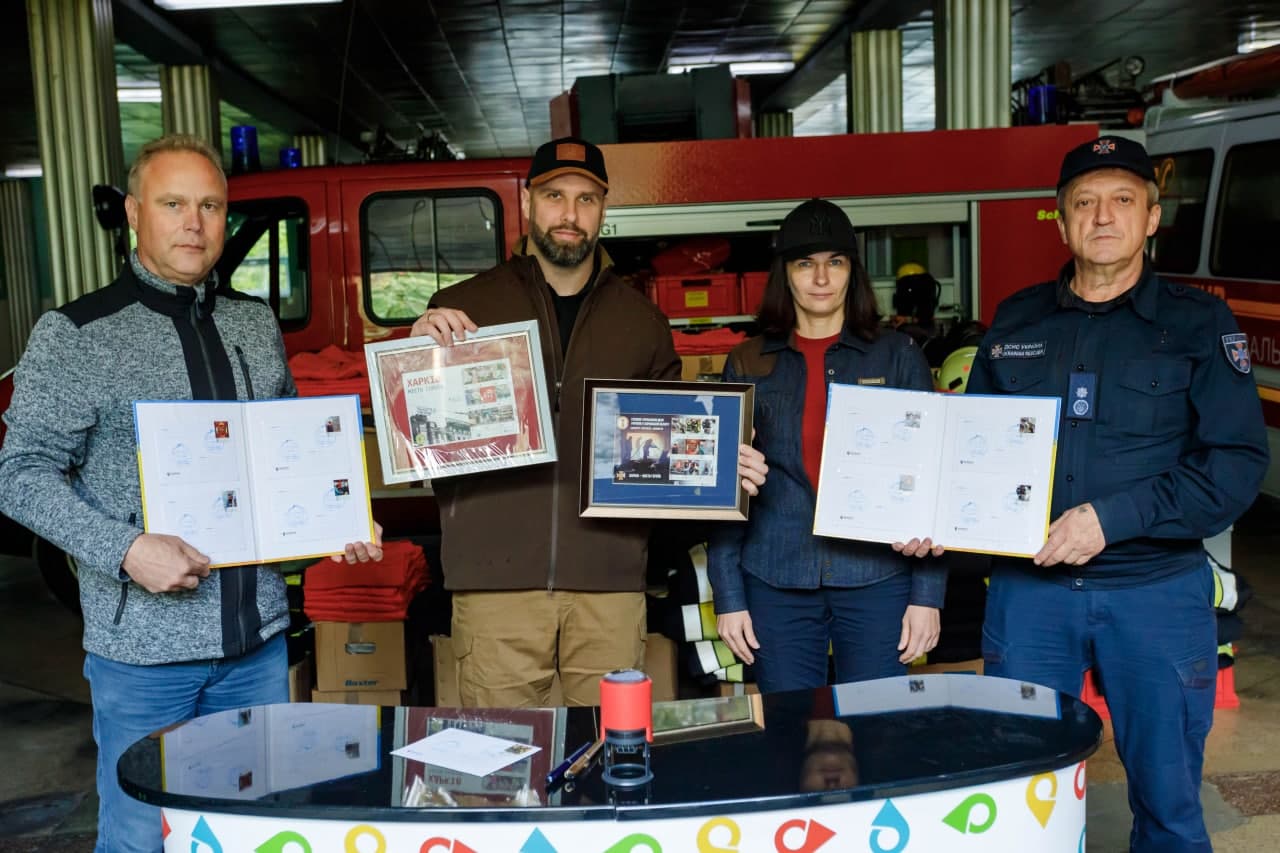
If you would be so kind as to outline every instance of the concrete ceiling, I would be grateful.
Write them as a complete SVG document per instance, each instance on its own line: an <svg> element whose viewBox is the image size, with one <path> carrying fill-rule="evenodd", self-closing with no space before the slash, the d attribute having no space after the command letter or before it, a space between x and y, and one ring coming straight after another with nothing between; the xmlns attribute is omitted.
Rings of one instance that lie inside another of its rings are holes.
<svg viewBox="0 0 1280 853"><path fill-rule="evenodd" d="M548 101L582 75L660 73L670 64L769 58L797 61L796 73L751 79L754 100L771 109L794 108L798 134L840 132L844 126L843 48L847 28L898 27L904 30L904 122L909 130L934 126L932 3L885 0L736 0L718 3L678 0L351 0L331 5L164 12L147 0L114 0L119 84L155 84L157 63L207 63L213 66L223 102L224 123L253 122L263 127L264 164L293 132L322 133L332 141L345 140L344 159L358 158L360 139L379 126L401 143L438 132L469 158L525 154L550 135ZM1065 59L1077 73L1135 54L1147 65L1138 82L1236 53L1239 36L1251 28L1280 29L1280 0L1109 0L1012 0L1013 80ZM6 109L0 133L0 165L38 159L24 3L0 2L0 94ZM158 104L140 104L121 110L127 149L160 131Z"/></svg>

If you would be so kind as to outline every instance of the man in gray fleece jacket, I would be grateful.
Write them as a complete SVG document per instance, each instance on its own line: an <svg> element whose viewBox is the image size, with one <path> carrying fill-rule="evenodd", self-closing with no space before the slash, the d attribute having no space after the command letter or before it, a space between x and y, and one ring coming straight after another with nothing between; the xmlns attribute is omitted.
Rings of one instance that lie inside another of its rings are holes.
<svg viewBox="0 0 1280 853"><path fill-rule="evenodd" d="M288 700L284 631L288 622L284 583L278 572L261 565L210 570L208 558L177 536L143 533L133 414L134 400L248 399L296 396L276 319L263 301L220 287L211 272L224 246L228 190L217 154L202 139L171 135L145 145L131 169L126 207L138 248L116 282L40 317L16 371L14 399L5 415L8 431L0 456L0 509L77 559L84 622L85 676L91 685L94 736L99 748L97 779L100 798L98 851L159 851L162 845L159 811L124 794L117 783L116 762L129 745L157 729L210 712ZM349 562L381 558L374 543L352 543L344 555Z"/></svg>

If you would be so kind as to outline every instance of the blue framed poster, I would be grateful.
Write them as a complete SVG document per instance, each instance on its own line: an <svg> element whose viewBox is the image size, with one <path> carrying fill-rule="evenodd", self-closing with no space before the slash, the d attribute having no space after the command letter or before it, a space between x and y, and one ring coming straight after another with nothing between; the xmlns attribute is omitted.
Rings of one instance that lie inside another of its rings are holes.
<svg viewBox="0 0 1280 853"><path fill-rule="evenodd" d="M586 379L580 514L585 517L683 518L746 520L748 499L738 474L738 447L751 439L754 385L743 383L693 382Z"/></svg>

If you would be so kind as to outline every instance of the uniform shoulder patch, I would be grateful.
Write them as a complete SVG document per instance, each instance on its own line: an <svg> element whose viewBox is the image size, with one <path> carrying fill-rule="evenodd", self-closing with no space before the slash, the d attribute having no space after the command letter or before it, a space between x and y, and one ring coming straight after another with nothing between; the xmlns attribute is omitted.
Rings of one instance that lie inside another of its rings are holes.
<svg viewBox="0 0 1280 853"><path fill-rule="evenodd" d="M1251 359L1247 335L1243 333L1234 333L1220 336L1223 346L1228 361L1237 372L1248 375L1251 371Z"/></svg>

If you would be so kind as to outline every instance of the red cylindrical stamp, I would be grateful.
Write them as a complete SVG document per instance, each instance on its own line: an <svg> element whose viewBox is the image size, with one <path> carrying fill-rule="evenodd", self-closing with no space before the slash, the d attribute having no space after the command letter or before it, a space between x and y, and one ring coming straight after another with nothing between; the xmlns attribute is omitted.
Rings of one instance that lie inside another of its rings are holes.
<svg viewBox="0 0 1280 853"><path fill-rule="evenodd" d="M643 732L646 742L652 742L652 682L646 674L637 670L629 669L607 673L601 680L601 740L608 740L610 732L616 735Z"/></svg>

